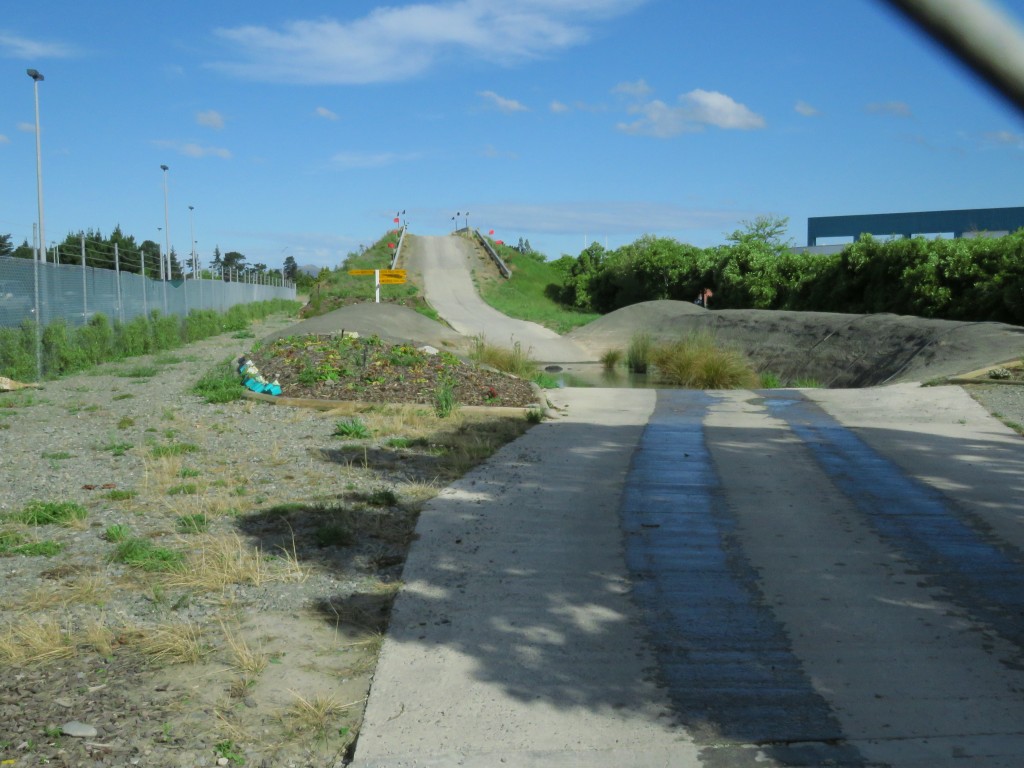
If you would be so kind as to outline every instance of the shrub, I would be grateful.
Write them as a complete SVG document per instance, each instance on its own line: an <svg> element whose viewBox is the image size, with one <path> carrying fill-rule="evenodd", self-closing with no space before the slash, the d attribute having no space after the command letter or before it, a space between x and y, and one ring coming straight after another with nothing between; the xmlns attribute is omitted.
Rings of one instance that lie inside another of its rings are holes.
<svg viewBox="0 0 1024 768"><path fill-rule="evenodd" d="M756 387L760 381L748 362L740 352L731 348L718 346L712 334L696 333L674 343L656 346L651 353L651 361L657 370L659 378L667 383L695 389L724 389Z"/></svg>

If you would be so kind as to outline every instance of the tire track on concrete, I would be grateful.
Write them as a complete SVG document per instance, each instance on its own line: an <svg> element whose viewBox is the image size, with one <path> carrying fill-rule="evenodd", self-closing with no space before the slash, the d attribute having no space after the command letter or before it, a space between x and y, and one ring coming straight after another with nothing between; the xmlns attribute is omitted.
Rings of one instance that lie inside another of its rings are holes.
<svg viewBox="0 0 1024 768"><path fill-rule="evenodd" d="M660 390L656 407L635 454L624 492L622 511L628 565L636 580L634 595L645 612L662 675L682 724L706 747L701 757L710 765L764 765L767 759L781 765L865 765L857 751L841 743L842 731L827 702L818 694L802 668L784 629L767 604L759 586L759 578L736 542L738 518L729 506L708 445L704 421L715 399L704 392Z"/></svg>
<svg viewBox="0 0 1024 768"><path fill-rule="evenodd" d="M658 404L634 458L622 509L627 551L664 680L682 723L695 733L706 766L780 765L1013 766L1024 751L1024 677L1010 665L1019 647L1001 635L1013 635L1014 596L1003 593L1012 563L1003 562L988 604L970 604L962 573L948 583L938 576L951 566L925 554L922 542L948 525L956 528L952 546L934 550L967 564L983 550L988 563L994 547L964 546L962 519L931 505L919 528L888 529L876 518L908 495L908 480L881 453L850 449L857 437L833 419L824 430L815 405L792 409L796 394L660 392ZM1000 619L999 599L1010 600L999 635L989 629ZM913 492L932 505L937 501L921 489ZM889 488L883 503L878 487Z"/></svg>

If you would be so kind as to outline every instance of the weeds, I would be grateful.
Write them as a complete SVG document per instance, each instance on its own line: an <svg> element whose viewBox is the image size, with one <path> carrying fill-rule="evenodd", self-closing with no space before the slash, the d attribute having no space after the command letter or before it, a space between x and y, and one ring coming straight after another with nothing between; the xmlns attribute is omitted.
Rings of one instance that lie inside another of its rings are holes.
<svg viewBox="0 0 1024 768"><path fill-rule="evenodd" d="M54 524L61 525L69 525L85 519L88 515L87 510L79 504L72 502L54 502L32 501L19 512L9 515L9 519L29 525L41 526Z"/></svg>
<svg viewBox="0 0 1024 768"><path fill-rule="evenodd" d="M656 346L651 352L651 362L656 367L660 380L688 388L701 389L728 389L757 387L759 381L751 366L739 351L718 345L712 335L707 333L694 333L677 342Z"/></svg>
<svg viewBox="0 0 1024 768"><path fill-rule="evenodd" d="M230 358L210 369L194 386L192 392L202 397L209 403L224 403L244 398L244 389L241 383L239 375L234 371L233 362Z"/></svg>
<svg viewBox="0 0 1024 768"><path fill-rule="evenodd" d="M120 542L111 558L113 562L121 563L149 572L170 572L179 571L183 568L185 561L184 553L164 547L158 547L148 540L139 538L130 538Z"/></svg>
<svg viewBox="0 0 1024 768"><path fill-rule="evenodd" d="M610 371L617 367L622 362L624 355L623 351L620 349L608 349L601 355L600 360L605 370Z"/></svg>
<svg viewBox="0 0 1024 768"><path fill-rule="evenodd" d="M440 418L444 419L450 417L457 407L457 401L454 384L451 379L446 378L439 383L434 393L434 412Z"/></svg>
<svg viewBox="0 0 1024 768"><path fill-rule="evenodd" d="M356 416L336 422L332 435L352 439L365 439L371 437L371 432L363 420Z"/></svg>
<svg viewBox="0 0 1024 768"><path fill-rule="evenodd" d="M640 332L635 334L631 339L626 352L627 367L632 372L641 374L646 373L650 362L650 358L653 342L649 333L645 332Z"/></svg>

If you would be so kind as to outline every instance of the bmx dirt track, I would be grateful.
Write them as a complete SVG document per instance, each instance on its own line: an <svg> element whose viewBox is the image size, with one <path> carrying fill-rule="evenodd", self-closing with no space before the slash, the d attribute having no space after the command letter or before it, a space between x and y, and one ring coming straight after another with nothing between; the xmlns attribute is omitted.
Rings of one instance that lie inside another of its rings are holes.
<svg viewBox="0 0 1024 768"><path fill-rule="evenodd" d="M637 331L646 331L659 340L670 340L703 330L714 334L720 341L737 346L749 356L759 371L770 371L785 380L814 379L831 388L861 387L909 381L923 382L956 375L1020 358L1024 350L1024 328L1000 323L947 321L886 314L867 315L756 310L707 310L687 302L651 301L627 307L602 317L566 337L587 352L595 362L608 348L624 349ZM384 304L359 304L348 306L289 328L289 334L338 332L347 329L398 340L430 344L455 351L466 350L469 340L443 325L402 306Z"/></svg>

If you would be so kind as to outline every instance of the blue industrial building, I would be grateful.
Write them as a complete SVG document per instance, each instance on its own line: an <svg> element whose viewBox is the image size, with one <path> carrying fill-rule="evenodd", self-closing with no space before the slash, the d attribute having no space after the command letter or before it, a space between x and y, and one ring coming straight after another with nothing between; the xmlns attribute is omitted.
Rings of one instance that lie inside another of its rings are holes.
<svg viewBox="0 0 1024 768"><path fill-rule="evenodd" d="M807 249L816 247L820 238L851 238L855 241L865 234L881 237L894 236L908 238L919 235L930 236L942 235L956 238L980 235L996 236L1008 234L1024 227L1024 207L976 209L815 217L808 218Z"/></svg>

